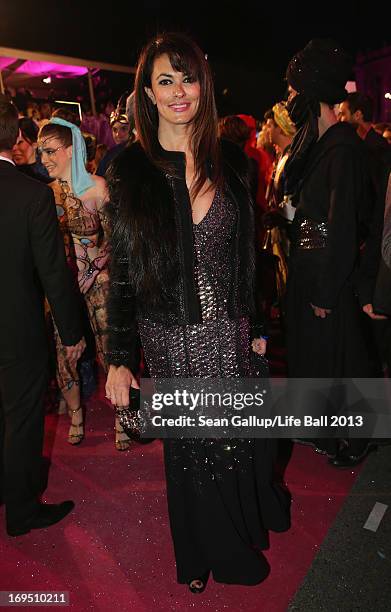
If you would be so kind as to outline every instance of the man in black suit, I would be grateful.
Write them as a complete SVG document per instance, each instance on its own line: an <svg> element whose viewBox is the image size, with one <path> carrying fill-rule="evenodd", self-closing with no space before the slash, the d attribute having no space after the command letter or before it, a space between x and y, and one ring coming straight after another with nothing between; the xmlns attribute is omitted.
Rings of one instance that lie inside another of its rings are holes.
<svg viewBox="0 0 391 612"><path fill-rule="evenodd" d="M16 107L0 96L0 226L1 230L0 251L2 296L0 303L0 492L5 504L7 533L12 536L18 536L37 528L43 528L60 521L75 505L70 500L59 504L42 504L39 500L41 489L41 466L44 425L44 395L47 382L48 352L43 301L44 295L48 298L56 324L70 360L77 360L84 349L77 298L65 257L63 242L59 231L52 191L49 187L19 172L12 162L12 148L18 136L18 113Z"/></svg>

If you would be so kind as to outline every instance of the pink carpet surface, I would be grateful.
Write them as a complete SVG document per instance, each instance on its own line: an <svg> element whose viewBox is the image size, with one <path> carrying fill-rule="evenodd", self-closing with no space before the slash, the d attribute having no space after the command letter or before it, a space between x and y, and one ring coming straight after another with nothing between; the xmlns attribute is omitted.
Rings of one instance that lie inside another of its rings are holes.
<svg viewBox="0 0 391 612"><path fill-rule="evenodd" d="M186 586L177 584L174 558L169 529L165 490L162 445L158 439L148 444L133 443L130 450L122 453L114 449L114 421L112 408L105 402L102 388L88 401L86 413L86 438L79 447L71 447L66 440L69 422L68 417L49 414L46 419L45 454L51 461L48 484L44 500L53 503L68 499L75 500L75 510L57 525L16 538L7 537L4 525L4 507L0 508L0 591L69 591L71 610L86 611L131 610L135 612L212 610L217 611L284 612L307 572L326 534L355 479L358 470L338 471L328 465L325 457L318 455L309 447L296 445L284 476L292 495L292 527L287 533L271 535L271 547L265 554L271 566L271 572L266 581L255 587L247 587L217 584L211 579L202 595L191 594Z"/></svg>

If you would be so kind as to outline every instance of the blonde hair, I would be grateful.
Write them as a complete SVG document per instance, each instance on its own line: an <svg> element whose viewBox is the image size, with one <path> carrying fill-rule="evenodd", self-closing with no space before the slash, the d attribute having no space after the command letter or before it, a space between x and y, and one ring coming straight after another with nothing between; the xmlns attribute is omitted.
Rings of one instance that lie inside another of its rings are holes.
<svg viewBox="0 0 391 612"><path fill-rule="evenodd" d="M274 105L272 109L274 116L274 120L278 127L283 131L285 135L289 137L293 137L296 133L296 129L294 124L290 118L288 112L286 108L286 102L282 101Z"/></svg>

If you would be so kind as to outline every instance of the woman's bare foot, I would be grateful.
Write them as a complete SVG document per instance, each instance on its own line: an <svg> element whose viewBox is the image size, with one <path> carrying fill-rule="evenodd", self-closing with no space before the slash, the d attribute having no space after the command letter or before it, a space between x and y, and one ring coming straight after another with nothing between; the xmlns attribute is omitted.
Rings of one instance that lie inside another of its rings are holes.
<svg viewBox="0 0 391 612"><path fill-rule="evenodd" d="M65 397L61 397L58 404L57 413L59 415L63 415L67 413L67 404L65 399L63 398Z"/></svg>

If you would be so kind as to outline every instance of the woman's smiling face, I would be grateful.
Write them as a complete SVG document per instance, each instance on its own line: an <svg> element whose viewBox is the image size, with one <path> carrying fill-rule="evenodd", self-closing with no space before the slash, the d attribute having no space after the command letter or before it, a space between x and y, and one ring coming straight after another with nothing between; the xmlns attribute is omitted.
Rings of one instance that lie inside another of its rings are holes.
<svg viewBox="0 0 391 612"><path fill-rule="evenodd" d="M39 141L39 149L41 153L43 164L47 170L50 177L60 179L65 178L69 172L71 166L72 152L72 146L66 146L60 139L55 136L49 136Z"/></svg>
<svg viewBox="0 0 391 612"><path fill-rule="evenodd" d="M191 123L195 116L198 108L200 96L200 85L198 80L194 77L174 70L167 54L164 54L155 59L151 76L151 88L146 87L145 90L152 102L156 105L159 117L159 128L163 124L178 125Z"/></svg>
<svg viewBox="0 0 391 612"><path fill-rule="evenodd" d="M30 143L27 139L26 140L20 132L17 141L13 148L12 153L13 161L18 165L22 165L33 164L36 160L36 153L37 143Z"/></svg>

